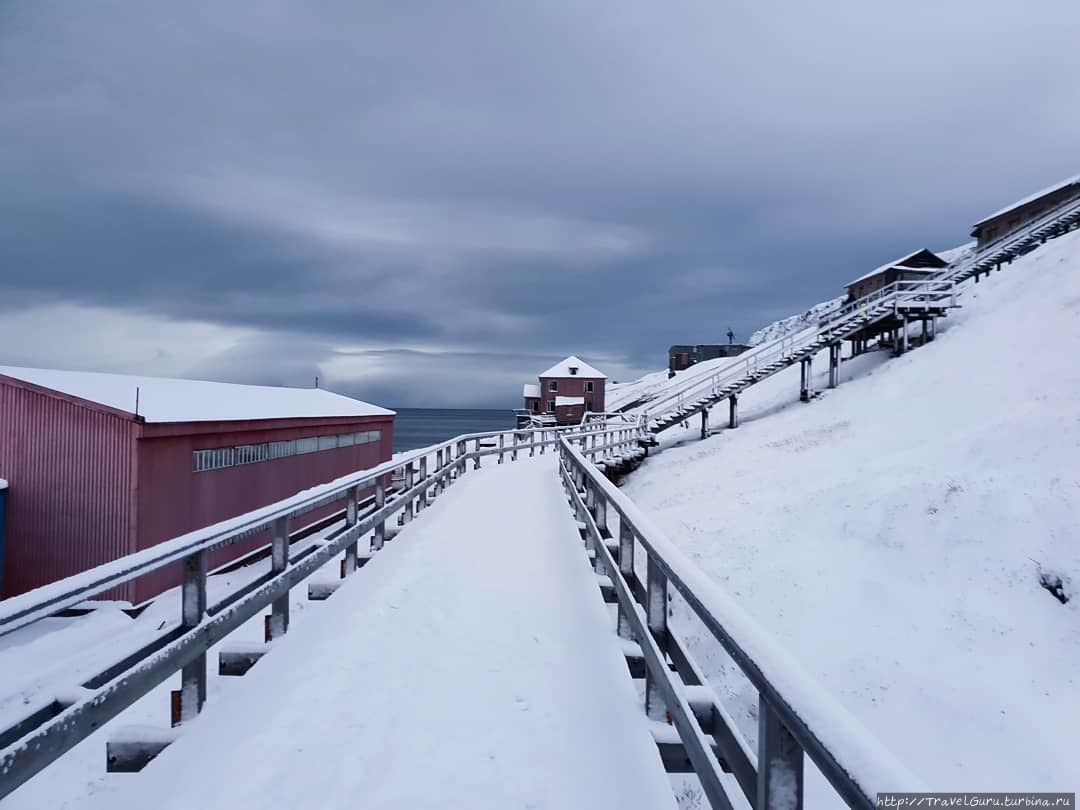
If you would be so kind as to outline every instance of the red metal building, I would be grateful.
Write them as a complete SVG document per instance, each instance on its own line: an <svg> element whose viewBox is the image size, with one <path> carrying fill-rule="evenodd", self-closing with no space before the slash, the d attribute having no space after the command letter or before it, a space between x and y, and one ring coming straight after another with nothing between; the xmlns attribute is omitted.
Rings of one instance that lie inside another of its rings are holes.
<svg viewBox="0 0 1080 810"><path fill-rule="evenodd" d="M394 412L320 389L291 389L121 375L0 367L0 477L9 480L1 596L9 597L272 502L391 458ZM179 583L173 566L128 586L115 597L138 603ZM210 566L221 564L268 542L258 535L215 553Z"/></svg>
<svg viewBox="0 0 1080 810"><path fill-rule="evenodd" d="M526 384L523 389L526 411L531 414L554 416L556 423L562 425L579 423L586 412L604 412L606 375L575 356L570 356L539 375L539 385Z"/></svg>

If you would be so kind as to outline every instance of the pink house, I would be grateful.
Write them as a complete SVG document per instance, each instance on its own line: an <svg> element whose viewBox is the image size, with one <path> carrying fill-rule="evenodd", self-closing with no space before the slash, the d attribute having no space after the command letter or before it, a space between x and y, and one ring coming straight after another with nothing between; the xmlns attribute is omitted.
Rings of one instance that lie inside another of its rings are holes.
<svg viewBox="0 0 1080 810"><path fill-rule="evenodd" d="M1 594L9 597L259 507L358 470L372 467L391 457L394 412L321 389L293 389L121 375L0 367L0 476L9 482ZM172 566L118 589L111 597L139 603L178 583L179 571ZM212 553L211 568L269 542L258 535ZM311 522L323 514L312 512Z"/></svg>
<svg viewBox="0 0 1080 810"><path fill-rule="evenodd" d="M525 384L523 390L525 410L528 414L551 417L559 425L579 423L586 412L603 412L605 408L605 395L606 375L575 356L570 356L540 374L538 384Z"/></svg>

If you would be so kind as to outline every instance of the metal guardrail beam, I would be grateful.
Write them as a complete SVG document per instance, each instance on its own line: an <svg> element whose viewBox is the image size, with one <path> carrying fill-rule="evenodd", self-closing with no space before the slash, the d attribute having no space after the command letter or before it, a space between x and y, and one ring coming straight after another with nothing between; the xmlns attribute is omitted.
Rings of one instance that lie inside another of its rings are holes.
<svg viewBox="0 0 1080 810"><path fill-rule="evenodd" d="M586 541L595 554L597 573L611 579L618 603L620 634L632 633L644 653L648 694L651 688L660 695L711 805L719 809L733 806L720 781L721 766L686 697L686 688L670 670L664 646L648 620L650 595L637 593L626 578L635 576L634 549L644 550L649 581L661 581L680 595L693 614L724 649L759 693L759 737L756 763L743 759L741 768L753 767L758 775L752 792L747 791L749 779L738 780L750 804L758 810L802 807L802 762L804 752L813 761L841 800L850 807L874 808L876 792L918 785L918 780L905 770L852 716L815 684L809 676L763 637L764 633L737 609L661 532L651 525L629 498L594 469L576 447L560 441L560 467L571 505L586 528ZM608 521L617 515L619 526L618 558L607 545ZM725 725L722 736L739 741L738 730ZM790 790L777 790L782 781Z"/></svg>

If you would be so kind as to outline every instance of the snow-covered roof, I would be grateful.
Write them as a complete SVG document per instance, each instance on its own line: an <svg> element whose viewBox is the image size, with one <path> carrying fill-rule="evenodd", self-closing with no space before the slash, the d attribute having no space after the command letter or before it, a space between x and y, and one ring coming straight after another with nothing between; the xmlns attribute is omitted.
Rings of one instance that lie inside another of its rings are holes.
<svg viewBox="0 0 1080 810"><path fill-rule="evenodd" d="M891 268L895 268L910 271L929 273L937 272L938 268L916 267L908 267L904 263L925 251L922 249L909 254L898 259L884 264L850 282L846 286L850 286L883 272Z"/></svg>
<svg viewBox="0 0 1080 810"><path fill-rule="evenodd" d="M138 414L148 423L371 416L394 415L392 411L322 389L274 387L142 376L0 366L0 374L129 413L136 413L136 392L138 388Z"/></svg>
<svg viewBox="0 0 1080 810"><path fill-rule="evenodd" d="M557 396L555 400L555 406L567 406L584 405L584 397L577 397Z"/></svg>
<svg viewBox="0 0 1080 810"><path fill-rule="evenodd" d="M525 383L523 386L523 396L527 398L540 398L540 388L539 384L533 383Z"/></svg>
<svg viewBox="0 0 1080 810"><path fill-rule="evenodd" d="M978 221L973 227L977 228L985 223L1011 211L1016 208L1028 204L1071 185L1080 185L1080 174L1076 174L1043 189L1013 203Z"/></svg>
<svg viewBox="0 0 1080 810"><path fill-rule="evenodd" d="M568 377L572 376L596 379L606 379L606 375L575 356L570 356L540 374L540 378L555 377ZM576 373L571 373L571 368L577 369Z"/></svg>

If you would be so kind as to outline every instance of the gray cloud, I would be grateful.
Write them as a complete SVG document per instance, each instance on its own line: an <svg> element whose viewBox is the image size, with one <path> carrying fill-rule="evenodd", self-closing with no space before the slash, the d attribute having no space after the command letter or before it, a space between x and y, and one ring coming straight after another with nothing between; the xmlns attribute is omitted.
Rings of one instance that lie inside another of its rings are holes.
<svg viewBox="0 0 1080 810"><path fill-rule="evenodd" d="M64 6L12 1L0 13L0 315L70 305L160 322L159 356L185 359L169 372L301 385L320 371L341 389L392 404L515 405L521 380L564 353L578 352L623 376L663 365L667 344L721 339L729 325L744 337L764 322L834 295L848 278L913 247L957 245L980 214L1077 169L1080 6L1047 1L1036 15L999 0L886 6L845 0L826 7L724 6L713 3L375 4L229 1L189 4L100 0ZM62 340L0 350L41 364L66 365ZM126 350L110 333L107 367L147 371L148 353ZM193 334L214 336L199 353L169 343ZM220 332L177 324L210 324L237 334L223 344ZM103 329L96 314L82 328Z"/></svg>

